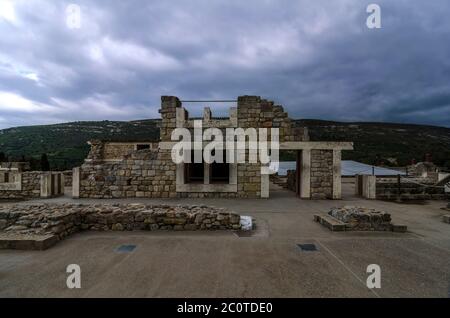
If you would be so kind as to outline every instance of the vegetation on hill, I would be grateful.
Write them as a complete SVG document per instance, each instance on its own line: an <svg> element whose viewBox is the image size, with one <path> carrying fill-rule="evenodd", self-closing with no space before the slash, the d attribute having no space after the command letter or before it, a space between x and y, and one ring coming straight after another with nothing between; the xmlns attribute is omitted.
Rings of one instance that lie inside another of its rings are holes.
<svg viewBox="0 0 450 318"><path fill-rule="evenodd" d="M354 141L354 151L345 151L342 159L353 160L369 164L396 166L404 166L411 163L411 160L421 161L428 152L436 164L450 169L450 128L420 125L381 123L346 123L307 119L295 120L297 126L308 126L311 140ZM110 121L75 122L50 125L18 127L0 130L0 158L2 152L10 161L19 160L26 160L32 162L32 168L40 169L41 160L43 153L47 155L51 170L58 170L69 169L82 163L89 150L88 140L97 139L123 141L150 141L159 139L159 119L151 119L128 122ZM296 157L293 153L286 152L281 155L282 160L288 160Z"/></svg>
<svg viewBox="0 0 450 318"><path fill-rule="evenodd" d="M8 158L9 161L18 161L25 160L30 161L33 169L41 169L40 164L40 160L43 154L46 154L52 170L60 170L69 169L81 164L89 151L89 146L86 141L94 139L125 141L129 140L138 141L147 141L156 140L159 136L158 120L145 120L125 122L113 121L74 122L51 125L28 126L12 128L0 130L0 153L4 153Z"/></svg>
<svg viewBox="0 0 450 318"><path fill-rule="evenodd" d="M298 126L308 126L311 140L348 141L354 141L354 151L343 151L343 160L354 160L368 164L394 166L405 166L411 164L413 159L417 162L425 160L425 154L430 154L433 161L438 166L450 168L450 128L422 125L386 123L356 122L350 123L303 119L295 121Z"/></svg>

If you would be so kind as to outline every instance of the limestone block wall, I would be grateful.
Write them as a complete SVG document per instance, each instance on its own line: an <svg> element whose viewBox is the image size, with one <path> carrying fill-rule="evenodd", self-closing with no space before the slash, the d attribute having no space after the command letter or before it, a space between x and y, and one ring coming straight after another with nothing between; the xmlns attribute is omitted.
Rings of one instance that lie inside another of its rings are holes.
<svg viewBox="0 0 450 318"><path fill-rule="evenodd" d="M79 197L84 198L120 198L143 197L165 198L170 197L176 197L175 178L176 165L172 162L170 151L166 150L159 150L145 149L143 150L133 151L124 157L122 161L115 163L103 163L99 164L85 163L80 168L79 193Z"/></svg>
<svg viewBox="0 0 450 318"><path fill-rule="evenodd" d="M158 148L158 144L152 141L134 142L113 142L97 140L90 140L89 143L91 147L90 151L87 157L87 161L97 162L112 161L119 161L126 155L137 149L138 145L148 145L149 149L154 149Z"/></svg>
<svg viewBox="0 0 450 318"><path fill-rule="evenodd" d="M382 182L377 177L376 188L376 198L380 200L396 200L398 199L407 201L408 200L450 200L450 193L446 193L444 187L436 186L429 184L429 187L423 186L419 184L409 182L401 181L400 187L396 181L391 179L390 182ZM423 183L423 179L418 178L414 181L421 183Z"/></svg>
<svg viewBox="0 0 450 318"><path fill-rule="evenodd" d="M258 96L240 96L238 99L238 105L237 109L238 117L238 127L245 128L279 128L279 142L290 141L304 141L308 140L307 131L304 129L295 128L292 123L288 115L280 105L276 105L271 101L262 99ZM240 197L261 197L261 164L247 164L238 165L238 191Z"/></svg>
<svg viewBox="0 0 450 318"><path fill-rule="evenodd" d="M311 150L311 199L333 199L333 150Z"/></svg>
<svg viewBox="0 0 450 318"><path fill-rule="evenodd" d="M30 172L23 172L19 173L20 177L18 182L13 183L0 183L0 199L17 199L38 198L40 197L41 189L40 191L41 177L42 172L38 171L32 171Z"/></svg>

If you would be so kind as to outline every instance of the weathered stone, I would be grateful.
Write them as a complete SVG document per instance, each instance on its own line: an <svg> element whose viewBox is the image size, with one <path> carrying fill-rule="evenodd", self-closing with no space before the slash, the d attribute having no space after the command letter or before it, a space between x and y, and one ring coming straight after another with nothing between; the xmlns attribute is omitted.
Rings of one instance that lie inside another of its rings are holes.
<svg viewBox="0 0 450 318"><path fill-rule="evenodd" d="M96 204L92 205L74 204L43 204L39 205L13 205L0 207L0 229L8 233L15 233L20 236L30 233L39 235L44 234L55 234L60 240L73 233L84 230L108 231L141 230L155 230L159 229L170 230L238 229L240 225L240 216L224 209L205 206L179 206L159 205L155 206L140 204Z"/></svg>
<svg viewBox="0 0 450 318"><path fill-rule="evenodd" d="M121 223L117 223L113 225L112 225L111 229L114 231L123 231L124 229L123 225Z"/></svg>
<svg viewBox="0 0 450 318"><path fill-rule="evenodd" d="M389 231L404 232L408 229L403 225L396 225L392 224L390 214L386 213L386 212L368 208L351 206L343 206L345 207L331 209L328 213L329 217L321 216L315 217L318 221L325 225L324 222L331 224L333 220L328 218L331 217L345 225L345 230L349 231Z"/></svg>

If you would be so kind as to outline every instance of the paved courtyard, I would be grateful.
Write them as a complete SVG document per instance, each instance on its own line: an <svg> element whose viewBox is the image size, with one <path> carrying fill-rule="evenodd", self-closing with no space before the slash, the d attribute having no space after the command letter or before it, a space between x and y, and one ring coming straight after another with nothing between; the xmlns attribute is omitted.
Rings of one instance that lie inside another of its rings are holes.
<svg viewBox="0 0 450 318"><path fill-rule="evenodd" d="M274 186L271 190L271 199L216 199L78 200L74 202L134 202L182 204L203 204L226 207L243 215L255 217L257 228L250 237L240 237L231 231L199 232L88 232L76 234L45 251L0 250L0 297L249 297L450 297L450 225L442 222L441 216L448 213L440 209L447 204L439 200L423 204L402 204L353 198L351 185L344 184L344 199L340 201L317 201L299 200L292 193ZM313 213L327 212L330 207L343 205L357 205L381 209L391 213L394 222L408 225L408 233L331 232L313 221ZM70 290L66 286L66 266L73 263L81 265L81 289ZM381 289L369 290L366 286L366 269L369 264L378 264L381 268ZM296 244L314 243L318 249L314 252L301 251ZM115 250L122 245L137 245L133 252L121 254ZM45 200L55 202L72 201L69 197ZM28 204L37 200L22 203Z"/></svg>

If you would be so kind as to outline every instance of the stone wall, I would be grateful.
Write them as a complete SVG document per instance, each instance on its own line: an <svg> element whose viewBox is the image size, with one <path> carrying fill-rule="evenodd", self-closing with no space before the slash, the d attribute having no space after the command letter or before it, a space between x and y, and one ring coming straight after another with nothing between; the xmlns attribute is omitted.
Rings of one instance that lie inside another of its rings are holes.
<svg viewBox="0 0 450 318"><path fill-rule="evenodd" d="M311 199L332 199L333 185L333 150L311 150Z"/></svg>
<svg viewBox="0 0 450 318"><path fill-rule="evenodd" d="M181 180L183 171L172 162L170 151L153 146L151 150L131 150L130 144L124 144L123 148L99 141L92 141L91 150L87 159L80 169L79 197L94 198L147 197L187 197L204 198L208 197L231 198L239 197L244 198L253 198L266 197L268 192L268 176L261 176L261 163L241 163L234 167L234 178L228 187L207 184L196 186L185 185L182 180L178 186L176 176L178 172ZM245 129L250 128L279 128L280 142L293 141L308 141L309 137L306 128L295 128L291 120L281 106L257 96L239 96L237 103L237 108L231 110L229 119L212 119L210 110L206 108L203 121L208 126L215 125L221 128L231 125ZM333 151L313 150L311 156L311 195L312 199L323 198L332 198L333 170ZM187 111L182 108L180 100L173 96L162 96L160 113L162 118L160 126L160 141L165 142L171 141L171 132L177 127L183 127L191 123ZM115 156L124 155L115 162L108 162L104 160ZM248 150L246 150L246 157L248 162Z"/></svg>
<svg viewBox="0 0 450 318"><path fill-rule="evenodd" d="M0 183L0 199L18 199L39 198L41 192L40 188L41 180L41 176L42 172L38 171L34 171L30 172L21 172L20 183L17 184L16 190L8 190L8 187L4 187Z"/></svg>
<svg viewBox="0 0 450 318"><path fill-rule="evenodd" d="M288 170L287 173L287 189L295 192L297 191L296 186L296 170Z"/></svg>
<svg viewBox="0 0 450 318"><path fill-rule="evenodd" d="M64 176L64 186L67 187L72 187L72 174L73 174L72 170L67 170L62 172Z"/></svg>
<svg viewBox="0 0 450 318"><path fill-rule="evenodd" d="M345 224L345 231L396 231L402 227L406 232L406 227L401 225L395 225L391 223L391 217L389 213L370 208L351 206L346 206L338 208L332 208L327 214Z"/></svg>
<svg viewBox="0 0 450 318"><path fill-rule="evenodd" d="M279 128L279 142L290 141L300 141L308 139L307 134L303 129L294 128L292 123L282 106L276 105L271 101L262 99L258 96L240 96L238 99L238 105L237 109L238 115L238 127L245 129L248 128ZM261 163L254 164L247 163L238 165L238 197L260 197L261 193ZM270 135L267 137L270 139Z"/></svg>
<svg viewBox="0 0 450 318"><path fill-rule="evenodd" d="M416 183L401 181L400 188L396 181L392 180L389 182L379 182L377 177L376 190L376 198L380 200L396 200L398 199L406 201L409 200L443 200L450 199L450 193L446 193L443 186L435 186L429 183L428 187ZM424 181L420 179L415 179L419 183Z"/></svg>
<svg viewBox="0 0 450 318"><path fill-rule="evenodd" d="M87 230L104 231L161 230L240 230L240 215L229 211L225 209L205 206L177 206L133 204L113 204L109 205L103 204L86 205L80 204L40 204L38 205L16 205L0 206L0 233L24 235L45 235L52 234L57 236L60 240L76 232Z"/></svg>
<svg viewBox="0 0 450 318"><path fill-rule="evenodd" d="M123 161L116 163L103 163L98 165L90 163L86 163L81 166L80 179L80 198L125 198L138 197L161 198L176 197L175 180L175 166L170 157L170 152L158 150L145 149L132 152L124 157Z"/></svg>

